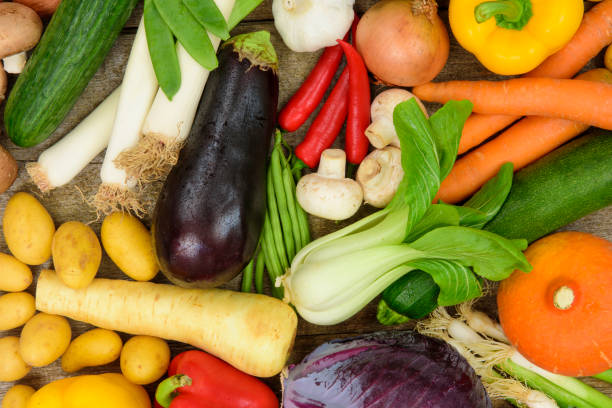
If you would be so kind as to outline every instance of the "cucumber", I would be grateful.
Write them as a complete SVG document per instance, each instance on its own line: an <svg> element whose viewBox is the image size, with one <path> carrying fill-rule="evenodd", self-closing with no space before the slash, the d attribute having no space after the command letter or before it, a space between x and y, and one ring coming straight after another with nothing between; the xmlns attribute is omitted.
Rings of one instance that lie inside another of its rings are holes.
<svg viewBox="0 0 612 408"><path fill-rule="evenodd" d="M493 232L510 239L523 238L531 242L590 213L612 204L612 132L595 129L585 135L565 145L520 171L516 173L509 196L498 214L483 229Z"/></svg>
<svg viewBox="0 0 612 408"><path fill-rule="evenodd" d="M397 280L384 291L378 307L377 319L382 324L389 325L402 323L411 319L418 319L424 317L433 311L437 306L437 300L440 289L429 274L420 270L413 270Z"/></svg>
<svg viewBox="0 0 612 408"><path fill-rule="evenodd" d="M136 4L139 0L63 0L54 14L47 28L11 92L6 105L4 119L8 135L15 144L22 147L31 147L45 140L57 128L76 101L106 56Z"/></svg>

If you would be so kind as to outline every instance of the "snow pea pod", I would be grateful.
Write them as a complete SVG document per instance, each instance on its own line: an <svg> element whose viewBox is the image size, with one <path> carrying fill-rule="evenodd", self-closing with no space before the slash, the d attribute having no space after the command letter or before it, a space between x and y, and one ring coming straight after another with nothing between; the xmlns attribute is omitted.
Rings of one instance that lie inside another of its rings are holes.
<svg viewBox="0 0 612 408"><path fill-rule="evenodd" d="M229 37L229 33L228 26L223 15L213 0L183 0L184 5L188 8L199 23L211 33L223 40L227 40Z"/></svg>

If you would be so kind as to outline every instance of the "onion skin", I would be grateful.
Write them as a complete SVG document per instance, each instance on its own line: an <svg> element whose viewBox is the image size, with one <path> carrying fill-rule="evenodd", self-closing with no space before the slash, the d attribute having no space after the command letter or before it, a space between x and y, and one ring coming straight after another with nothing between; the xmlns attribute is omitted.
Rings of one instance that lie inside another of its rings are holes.
<svg viewBox="0 0 612 408"><path fill-rule="evenodd" d="M61 0L12 0L18 3L25 5L33 9L41 18L50 17L55 11L59 5Z"/></svg>
<svg viewBox="0 0 612 408"><path fill-rule="evenodd" d="M447 29L437 13L437 7L433 0L384 0L375 4L364 14L357 27L357 48L363 58L368 69L383 83L405 87L419 85L430 81L437 76L447 62L449 51L449 38Z"/></svg>

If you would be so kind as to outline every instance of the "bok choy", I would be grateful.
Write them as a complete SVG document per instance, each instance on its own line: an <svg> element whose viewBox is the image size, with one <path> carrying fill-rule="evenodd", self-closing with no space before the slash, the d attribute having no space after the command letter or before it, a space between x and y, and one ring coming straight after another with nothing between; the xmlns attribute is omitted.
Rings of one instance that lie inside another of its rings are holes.
<svg viewBox="0 0 612 408"><path fill-rule="evenodd" d="M450 101L428 120L413 99L395 106L394 123L401 145L404 175L396 194L387 207L351 225L314 241L302 249L293 259L290 270L281 279L285 289L285 300L292 303L303 318L312 323L322 325L335 324L350 318L393 282L410 271L417 269L427 272L441 289L438 298L439 305L454 305L481 295L480 277L492 280L502 280L516 269L528 272L531 268L522 252L527 246L526 240L509 240L492 233L477 229L488 217L488 212L493 211L484 200L471 207L451 207L456 216L439 219L441 204L431 205L441 182L449 173L454 163L464 122L471 112L471 103L467 101ZM501 194L506 190L495 185L493 189Z"/></svg>

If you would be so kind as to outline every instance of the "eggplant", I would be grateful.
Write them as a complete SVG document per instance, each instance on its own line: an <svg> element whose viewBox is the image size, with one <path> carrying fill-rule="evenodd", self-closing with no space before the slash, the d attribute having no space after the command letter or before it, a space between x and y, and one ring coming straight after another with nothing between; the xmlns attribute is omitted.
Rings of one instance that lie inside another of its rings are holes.
<svg viewBox="0 0 612 408"><path fill-rule="evenodd" d="M267 31L260 31L234 37L223 44L218 55L219 65L210 75L201 98L192 128L177 164L170 172L158 198L152 224L152 232L154 248L161 270L171 282L184 287L215 287L232 279L244 268L256 250L266 211L266 161L276 123L279 83L276 71L278 60Z"/></svg>

